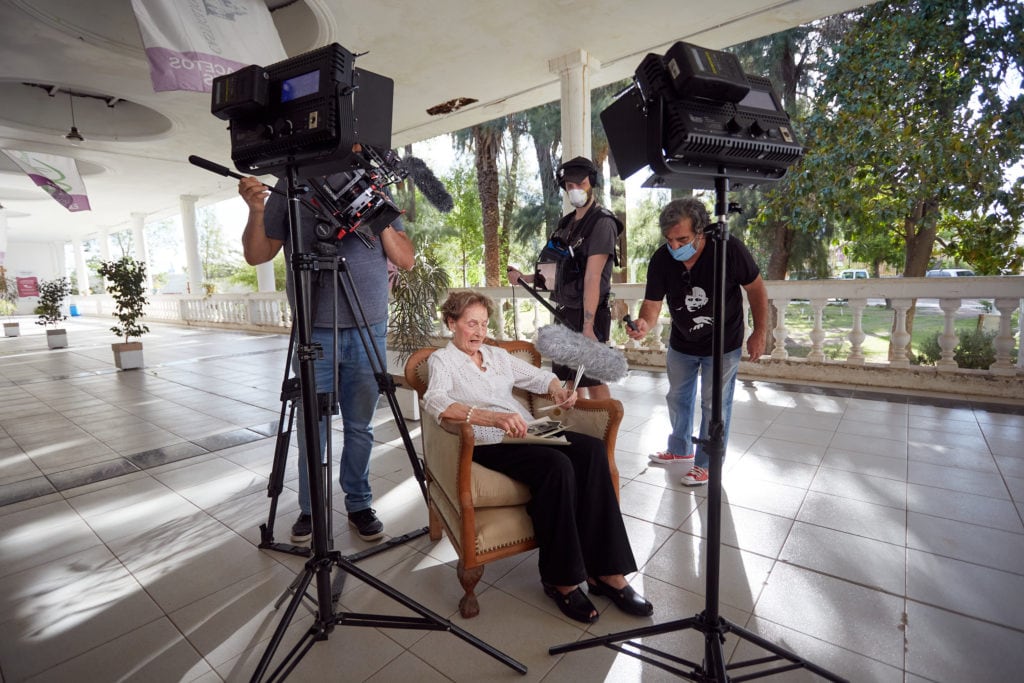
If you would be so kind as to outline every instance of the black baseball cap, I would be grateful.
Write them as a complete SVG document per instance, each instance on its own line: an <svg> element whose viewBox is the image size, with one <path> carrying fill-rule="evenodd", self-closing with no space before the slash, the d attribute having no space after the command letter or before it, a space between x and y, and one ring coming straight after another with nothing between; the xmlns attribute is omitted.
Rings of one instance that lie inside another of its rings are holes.
<svg viewBox="0 0 1024 683"><path fill-rule="evenodd" d="M591 186L596 186L599 175L596 165L589 159L581 156L577 156L559 165L556 174L556 180L558 185L564 189L566 182L580 183L583 178L590 178Z"/></svg>

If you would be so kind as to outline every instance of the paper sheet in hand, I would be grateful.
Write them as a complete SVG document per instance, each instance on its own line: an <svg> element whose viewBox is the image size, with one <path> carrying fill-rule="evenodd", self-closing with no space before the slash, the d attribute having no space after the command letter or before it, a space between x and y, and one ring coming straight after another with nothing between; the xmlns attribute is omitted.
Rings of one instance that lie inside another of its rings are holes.
<svg viewBox="0 0 1024 683"><path fill-rule="evenodd" d="M533 443L562 444L566 445L570 443L561 433L566 429L562 424L547 417L541 417L527 422L528 426L527 434L522 437L506 437L501 443Z"/></svg>

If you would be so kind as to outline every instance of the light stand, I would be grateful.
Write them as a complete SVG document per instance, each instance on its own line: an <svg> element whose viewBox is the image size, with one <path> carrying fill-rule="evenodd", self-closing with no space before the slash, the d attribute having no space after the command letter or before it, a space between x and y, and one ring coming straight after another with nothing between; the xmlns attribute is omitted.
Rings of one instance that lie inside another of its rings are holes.
<svg viewBox="0 0 1024 683"><path fill-rule="evenodd" d="M302 410L311 507L312 535L311 543L312 555L292 586L294 593L250 680L262 681L300 604L307 598L307 589L316 580L316 607L313 624L265 680L283 681L317 642L326 640L336 625L448 631L518 672L525 675L526 667L360 569L350 560L331 548L332 542L328 529L331 512L321 459L319 431L319 410ZM304 406L318 406L314 362L323 349L312 341L312 310L309 292L311 270L317 266L316 257L303 251L297 168L287 166L289 235L293 250L291 266L294 286L299 388ZM388 596L420 616L416 617L339 612L335 610L337 597L332 586L331 572L335 566Z"/></svg>
<svg viewBox="0 0 1024 683"><path fill-rule="evenodd" d="M728 238L728 176L724 168L719 168L715 181L717 225L705 232L714 245L714 255L712 364L712 412L707 439L701 443L709 456L709 462L705 610L692 617L551 647L548 652L553 655L603 645L690 680L721 683L751 680L797 669L805 669L828 680L842 683L846 680L749 631L726 620L719 613L721 537L722 464L725 452L722 375L724 352L724 337L726 265L726 249ZM632 639L689 629L695 630L704 635L705 646L703 663L693 662L632 641ZM767 651L770 656L726 664L724 649L725 636L730 633ZM772 668L734 676L729 673L750 667L778 663Z"/></svg>

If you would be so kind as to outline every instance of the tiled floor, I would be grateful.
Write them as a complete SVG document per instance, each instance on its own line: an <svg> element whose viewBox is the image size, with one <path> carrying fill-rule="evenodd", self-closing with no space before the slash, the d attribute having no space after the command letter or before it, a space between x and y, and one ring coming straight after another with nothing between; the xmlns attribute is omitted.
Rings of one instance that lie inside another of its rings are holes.
<svg viewBox="0 0 1024 683"><path fill-rule="evenodd" d="M69 349L48 351L40 329L23 319L21 338L0 339L0 665L4 681L247 681L281 617L274 605L303 565L304 558L256 548L269 508L266 487L272 465L286 338L159 326L145 338L145 371L113 371L106 321L69 320ZM853 681L1021 681L1024 660L1024 406L988 405L928 397L899 397L745 382L738 387L723 489L721 615ZM637 373L612 390L627 408L616 455L622 479L621 503L641 571L632 582L657 605L652 620L628 618L600 597L601 619L587 630L561 616L540 590L533 553L491 565L482 577L480 617L463 621L455 610L460 593L451 546L421 537L361 561L357 566L530 667L524 678L450 633L339 626L303 658L289 681L666 680L667 672L603 647L551 657L548 647L595 635L692 616L704 609L707 507L705 490L684 488L666 469L647 465L646 453L665 446L664 375ZM425 525L425 509L389 409L378 411L377 445L371 464L376 507L390 534L402 534ZM342 611L411 614L382 593L349 576L340 600ZM704 640L691 631L660 635L644 641L681 656L700 660ZM277 521L277 540L284 540L295 512L295 458L290 456ZM344 526L340 493L334 488L336 546L345 554L368 548ZM290 649L313 619L301 606L278 651ZM758 648L729 635L725 654L742 659L758 656ZM812 680L807 672L786 674L773 680Z"/></svg>

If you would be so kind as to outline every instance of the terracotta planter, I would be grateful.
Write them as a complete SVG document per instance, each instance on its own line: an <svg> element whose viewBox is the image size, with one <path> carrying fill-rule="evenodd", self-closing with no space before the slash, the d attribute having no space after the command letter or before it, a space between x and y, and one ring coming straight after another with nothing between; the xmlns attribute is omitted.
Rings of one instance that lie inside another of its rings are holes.
<svg viewBox="0 0 1024 683"><path fill-rule="evenodd" d="M4 337L16 337L20 336L20 323L16 322L9 322L4 324Z"/></svg>
<svg viewBox="0 0 1024 683"><path fill-rule="evenodd" d="M143 346L141 342L129 342L127 343L118 343L112 344L112 350L114 354L115 363L118 368L124 370L140 368L144 366L143 357Z"/></svg>
<svg viewBox="0 0 1024 683"><path fill-rule="evenodd" d="M66 330L62 329L54 329L50 330L46 330L47 340L47 344L50 349L63 348L67 347L68 343Z"/></svg>

